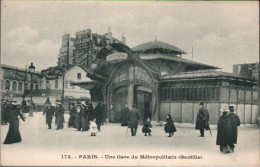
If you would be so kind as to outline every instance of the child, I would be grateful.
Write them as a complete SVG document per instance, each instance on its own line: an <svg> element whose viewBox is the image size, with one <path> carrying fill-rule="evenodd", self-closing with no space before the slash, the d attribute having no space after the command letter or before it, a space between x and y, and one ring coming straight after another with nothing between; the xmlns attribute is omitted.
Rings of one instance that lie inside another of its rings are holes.
<svg viewBox="0 0 260 167"><path fill-rule="evenodd" d="M146 137L148 132L149 136L151 136L151 131L150 127L152 127L151 122L150 124L150 120L148 117L144 123L142 130L143 134L144 132Z"/></svg>
<svg viewBox="0 0 260 167"><path fill-rule="evenodd" d="M165 133L169 133L169 136L167 137L171 137L174 133L175 131L176 133L176 129L172 118L170 114L167 115L167 121L166 119L167 123L165 124L164 131L165 129Z"/></svg>
<svg viewBox="0 0 260 167"><path fill-rule="evenodd" d="M90 128L91 136L96 136L97 130L97 126L96 122L95 124L96 120L95 118L91 120L90 123Z"/></svg>

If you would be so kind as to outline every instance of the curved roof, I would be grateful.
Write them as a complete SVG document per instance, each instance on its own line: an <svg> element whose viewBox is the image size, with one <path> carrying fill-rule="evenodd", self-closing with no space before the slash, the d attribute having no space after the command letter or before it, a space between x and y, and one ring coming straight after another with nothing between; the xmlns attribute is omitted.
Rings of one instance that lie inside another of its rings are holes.
<svg viewBox="0 0 260 167"><path fill-rule="evenodd" d="M158 41L149 41L151 42L147 42L136 46L132 48L132 50L137 51L144 51L154 49L165 49L170 51L179 53L180 54L187 54L186 52L177 47L164 42Z"/></svg>

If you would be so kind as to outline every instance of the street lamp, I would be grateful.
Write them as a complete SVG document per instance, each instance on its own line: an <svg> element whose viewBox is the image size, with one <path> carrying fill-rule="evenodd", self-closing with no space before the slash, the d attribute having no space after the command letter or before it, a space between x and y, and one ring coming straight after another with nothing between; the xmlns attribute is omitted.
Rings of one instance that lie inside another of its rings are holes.
<svg viewBox="0 0 260 167"><path fill-rule="evenodd" d="M29 67L29 72L31 76L31 80L30 93L30 105L29 116L32 117L33 117L33 109L32 94L32 87L33 89L32 78L33 72L35 72L35 66L34 68L33 63L31 63L31 65Z"/></svg>
<svg viewBox="0 0 260 167"><path fill-rule="evenodd" d="M65 89L64 91L65 87L65 78L66 66L62 66L61 70L60 75L62 75L62 94L61 101L62 107L64 104L64 97Z"/></svg>

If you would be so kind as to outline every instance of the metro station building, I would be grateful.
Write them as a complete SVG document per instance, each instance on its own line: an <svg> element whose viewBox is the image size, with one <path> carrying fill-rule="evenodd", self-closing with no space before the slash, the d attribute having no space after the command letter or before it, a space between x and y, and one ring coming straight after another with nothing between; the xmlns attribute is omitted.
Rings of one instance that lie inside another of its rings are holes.
<svg viewBox="0 0 260 167"><path fill-rule="evenodd" d="M171 114L175 122L188 123L195 123L196 117L199 107L199 102L204 101L209 112L211 124L217 124L220 113L219 108L228 108L228 105L233 105L243 124L255 124L258 114L258 102L259 104L258 93L257 80L253 78L237 76L231 73L221 72L218 67L208 65L182 58L186 52L172 45L158 41L152 41L136 46L131 49L127 46L121 43L115 43L109 44L101 50L100 50L90 68L86 69L88 77L93 80L89 82L79 82L73 84L89 90L90 90L92 103L102 102L106 104L108 112L107 116L111 122L120 122L123 108L127 104L131 110L134 103L136 104L141 116L140 123L148 116L153 120L159 120L166 121L166 114ZM110 109L113 104L113 110Z"/></svg>

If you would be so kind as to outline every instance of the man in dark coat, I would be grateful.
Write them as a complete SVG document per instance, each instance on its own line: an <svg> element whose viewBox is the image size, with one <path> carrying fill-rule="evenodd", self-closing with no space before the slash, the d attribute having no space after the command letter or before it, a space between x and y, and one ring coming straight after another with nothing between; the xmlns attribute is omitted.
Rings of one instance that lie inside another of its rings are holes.
<svg viewBox="0 0 260 167"><path fill-rule="evenodd" d="M51 127L52 121L54 114L54 112L52 108L51 109L51 104L49 103L47 103L43 112L43 114L44 116L46 112L46 124L48 125L48 129L49 129L53 128Z"/></svg>
<svg viewBox="0 0 260 167"><path fill-rule="evenodd" d="M127 126L128 124L128 116L127 118L129 111L128 107L126 104L122 112L121 113L121 126Z"/></svg>
<svg viewBox="0 0 260 167"><path fill-rule="evenodd" d="M133 109L131 110L130 111L128 115L128 128L131 128L131 132L132 136L135 136L138 128L138 123L140 116L138 110L136 109L136 105L133 105Z"/></svg>
<svg viewBox="0 0 260 167"><path fill-rule="evenodd" d="M196 124L196 130L200 130L200 137L204 137L204 129L209 130L209 122L208 124L209 119L209 115L208 111L204 106L204 102L200 102L200 107L199 111L197 115Z"/></svg>
<svg viewBox="0 0 260 167"><path fill-rule="evenodd" d="M98 104L95 109L96 122L98 131L100 132L101 128L101 126L103 118L104 110L102 105L100 104L102 103L98 103Z"/></svg>
<svg viewBox="0 0 260 167"><path fill-rule="evenodd" d="M216 145L219 145L220 147L220 151L223 152L223 148L224 148L228 145L227 136L227 132L226 128L227 124L227 110L225 110L221 109L222 114L219 119L218 121L217 130L217 136Z"/></svg>
<svg viewBox="0 0 260 167"><path fill-rule="evenodd" d="M230 113L228 113L227 118L227 127L228 141L230 148L231 151L234 152L234 148L235 148L234 144L237 144L237 139L238 133L237 126L240 126L240 120L238 116L234 113L234 109L235 110L233 106L229 106Z"/></svg>

